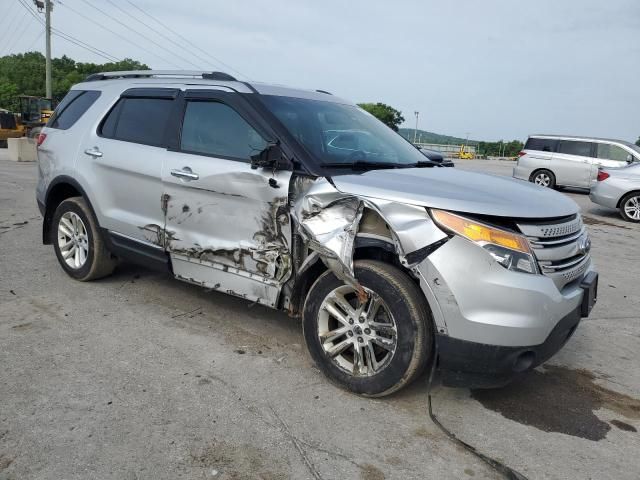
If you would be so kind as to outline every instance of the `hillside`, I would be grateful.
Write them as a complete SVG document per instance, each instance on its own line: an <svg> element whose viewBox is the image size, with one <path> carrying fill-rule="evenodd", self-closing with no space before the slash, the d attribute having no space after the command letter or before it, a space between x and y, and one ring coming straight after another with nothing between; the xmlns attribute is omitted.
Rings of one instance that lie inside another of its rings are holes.
<svg viewBox="0 0 640 480"><path fill-rule="evenodd" d="M422 143L443 144L443 145L450 144L459 145L465 143L465 139L446 135L439 134L418 129L417 132L417 139L418 143ZM414 136L414 129L406 128L400 128L399 133L413 142ZM470 140L470 144L476 144L478 141Z"/></svg>

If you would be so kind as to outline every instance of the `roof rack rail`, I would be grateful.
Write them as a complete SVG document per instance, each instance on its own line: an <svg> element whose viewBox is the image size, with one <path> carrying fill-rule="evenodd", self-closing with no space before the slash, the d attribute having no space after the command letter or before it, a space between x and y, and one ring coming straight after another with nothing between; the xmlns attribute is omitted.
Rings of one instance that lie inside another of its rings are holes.
<svg viewBox="0 0 640 480"><path fill-rule="evenodd" d="M316 92L326 94L331 95L333 94L325 90L317 89Z"/></svg>
<svg viewBox="0 0 640 480"><path fill-rule="evenodd" d="M93 74L86 77L85 81L95 81L120 78L142 78L159 77L188 78L200 78L208 80L227 81L238 81L232 76L223 72L200 71L180 70L134 70L132 71L126 71L104 72Z"/></svg>

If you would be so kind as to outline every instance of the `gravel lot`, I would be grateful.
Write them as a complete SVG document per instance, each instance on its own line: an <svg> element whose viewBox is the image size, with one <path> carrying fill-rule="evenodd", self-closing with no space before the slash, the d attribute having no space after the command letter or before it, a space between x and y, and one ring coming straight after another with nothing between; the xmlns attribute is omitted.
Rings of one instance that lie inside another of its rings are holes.
<svg viewBox="0 0 640 480"><path fill-rule="evenodd" d="M209 292L134 266L122 265L112 277L92 283L75 283L58 266L51 247L41 245L41 219L34 200L36 164L8 162L5 150L0 150L0 479L339 479L492 479L501 478L478 459L454 444L429 420L426 408L426 379L390 398L374 401L353 396L330 385L312 363L304 347L299 323L282 314L221 294ZM640 471L640 359L640 301L638 295L640 227L623 222L615 213L593 205L583 193L566 193L580 204L593 237L593 255L601 273L599 303L566 347L544 367L505 389L481 392L436 387L433 394L435 415L457 435L533 479L554 478L637 479ZM457 167L510 175L511 163L496 161L460 161Z"/></svg>

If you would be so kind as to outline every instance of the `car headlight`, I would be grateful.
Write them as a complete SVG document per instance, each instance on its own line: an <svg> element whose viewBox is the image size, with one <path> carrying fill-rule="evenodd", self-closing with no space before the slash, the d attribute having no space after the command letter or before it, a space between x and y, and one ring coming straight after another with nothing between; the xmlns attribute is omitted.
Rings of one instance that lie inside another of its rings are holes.
<svg viewBox="0 0 640 480"><path fill-rule="evenodd" d="M515 233L500 229L445 211L432 209L431 213L435 221L444 229L468 239L485 249L501 265L509 270L527 273L538 273L537 264L528 242L524 236Z"/></svg>

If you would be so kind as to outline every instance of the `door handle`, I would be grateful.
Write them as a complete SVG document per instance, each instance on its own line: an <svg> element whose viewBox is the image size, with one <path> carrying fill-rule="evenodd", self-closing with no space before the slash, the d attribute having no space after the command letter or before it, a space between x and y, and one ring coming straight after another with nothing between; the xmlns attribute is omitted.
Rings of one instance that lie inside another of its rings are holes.
<svg viewBox="0 0 640 480"><path fill-rule="evenodd" d="M175 169L170 172L172 176L185 180L199 180L199 175L193 172L190 167L185 166L181 169Z"/></svg>
<svg viewBox="0 0 640 480"><path fill-rule="evenodd" d="M84 152L85 154L90 156L94 158L102 157L103 155L103 153L97 148L99 147L94 147L90 149L86 149Z"/></svg>

